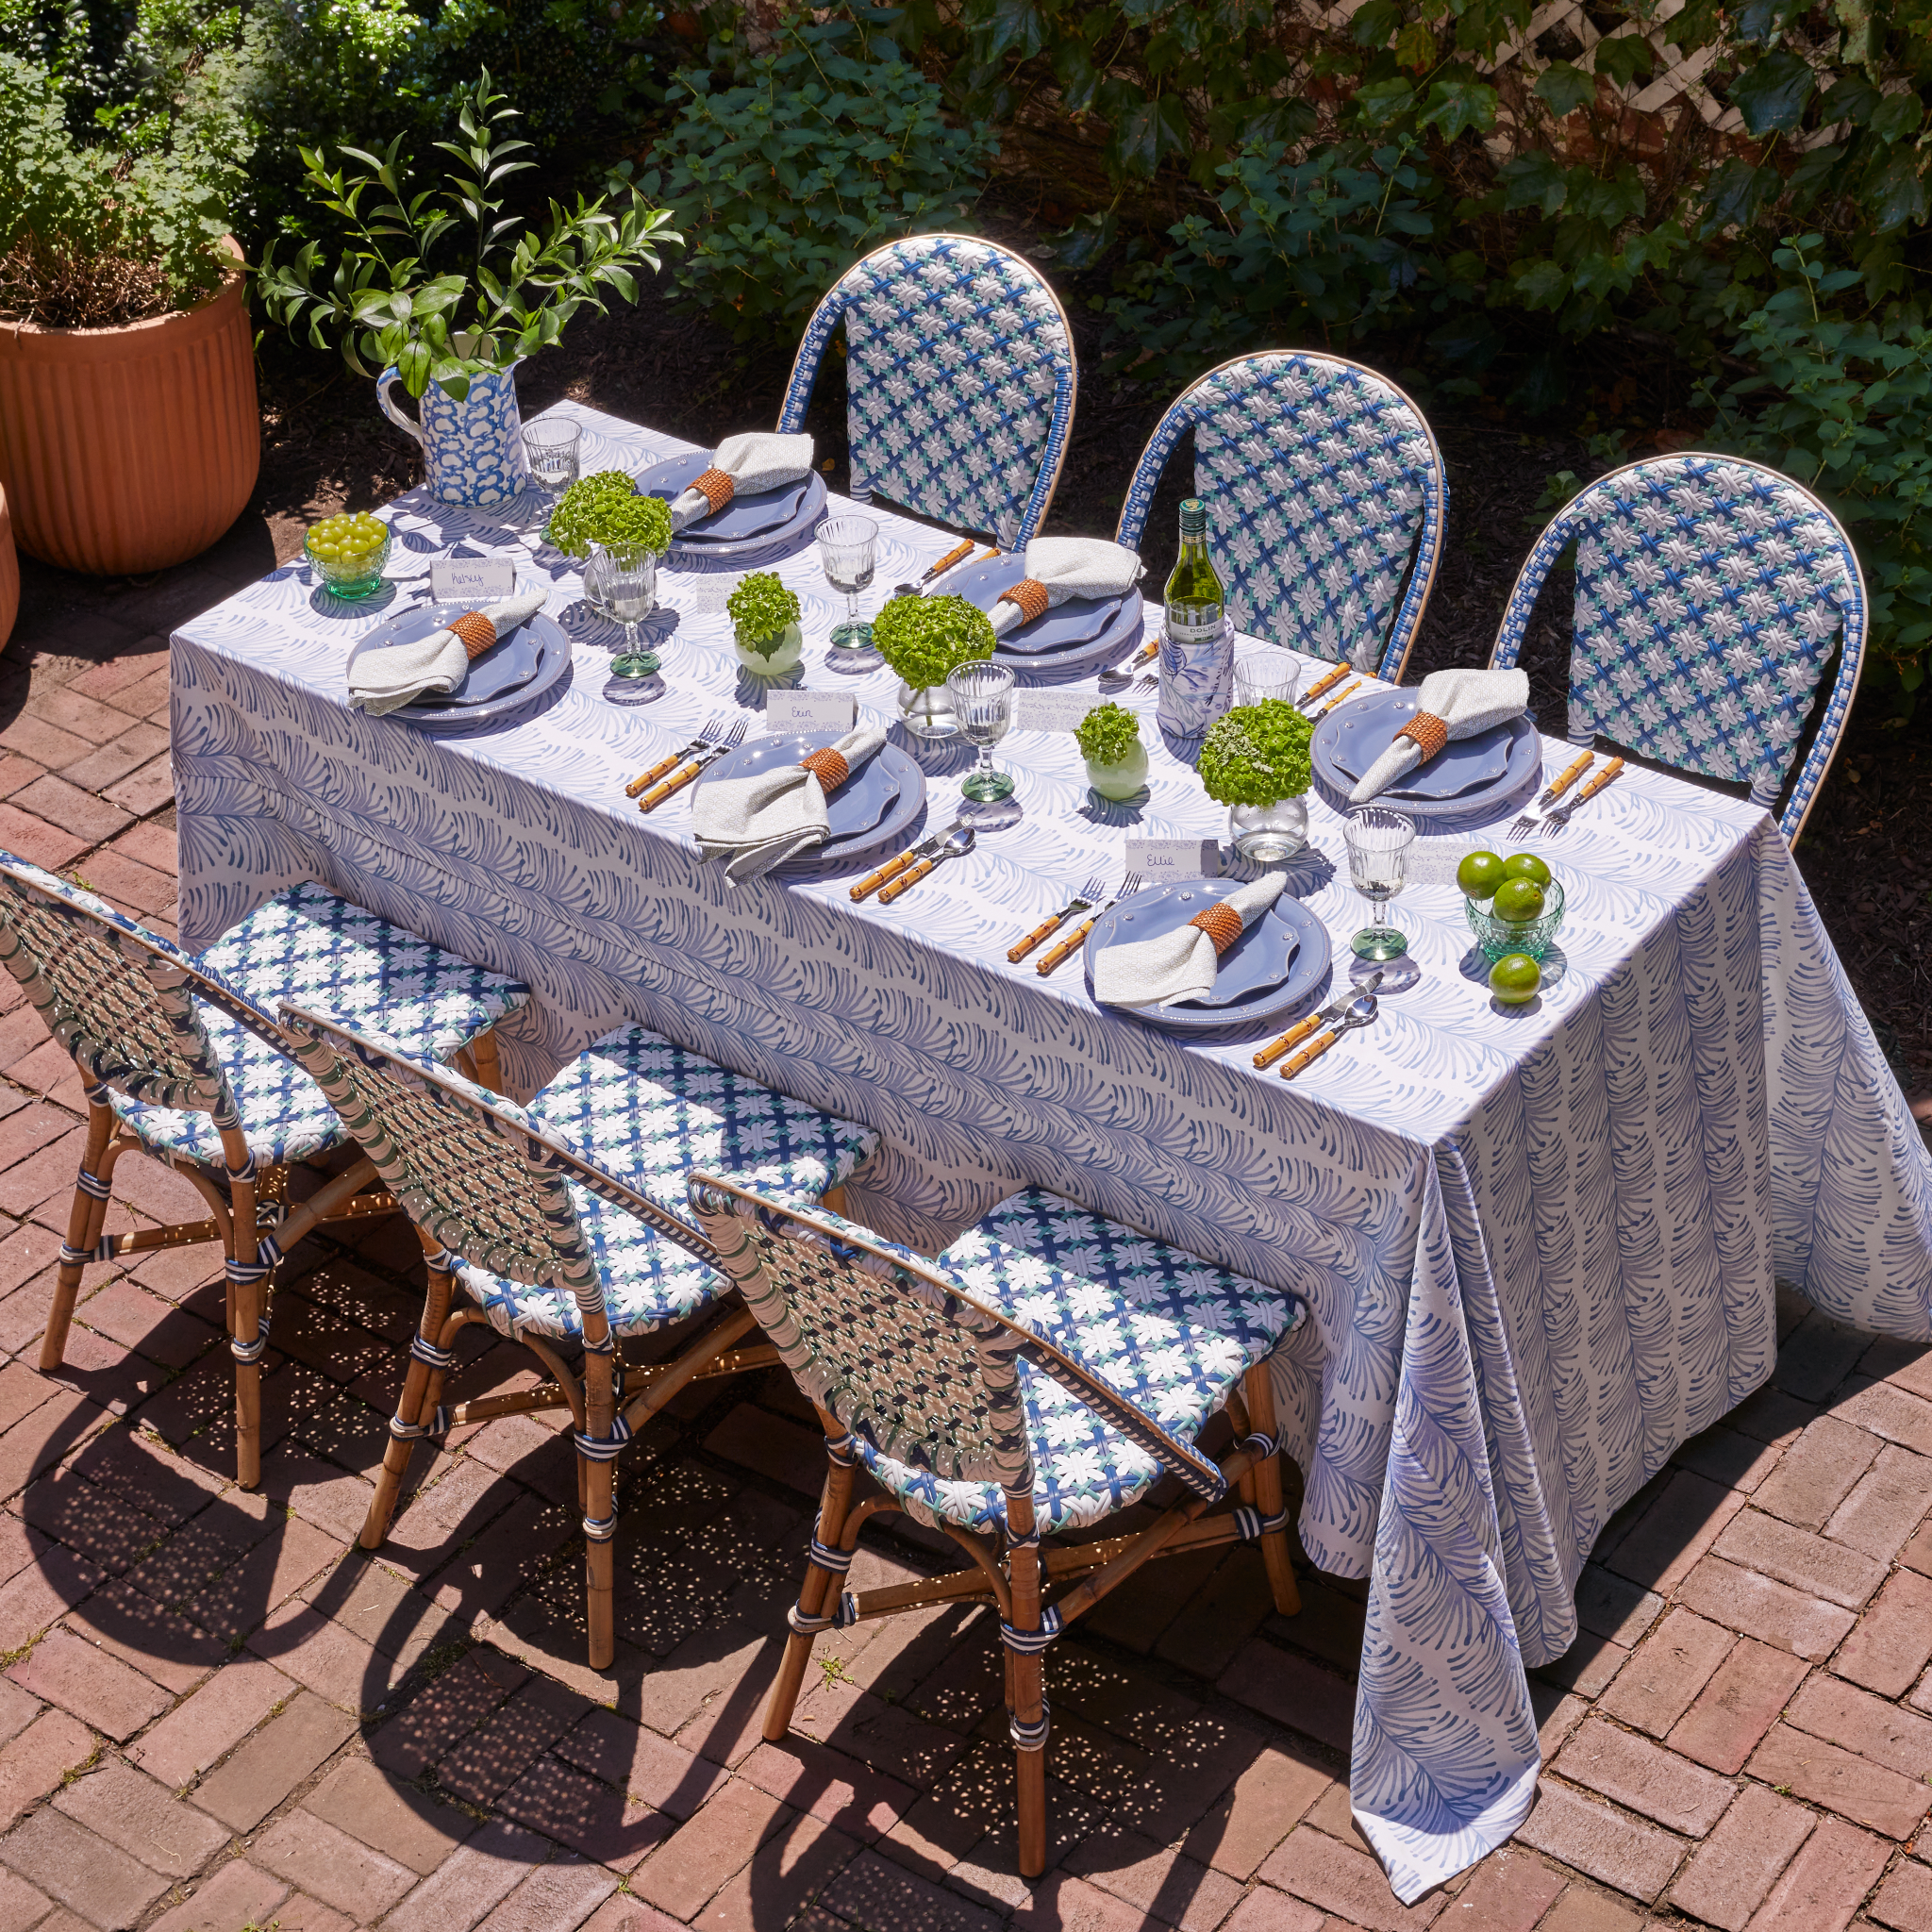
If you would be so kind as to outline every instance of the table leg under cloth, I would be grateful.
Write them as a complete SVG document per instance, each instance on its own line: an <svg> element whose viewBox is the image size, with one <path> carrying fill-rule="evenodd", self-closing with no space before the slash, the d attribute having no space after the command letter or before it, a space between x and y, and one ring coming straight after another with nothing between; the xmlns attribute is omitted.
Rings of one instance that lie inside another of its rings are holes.
<svg viewBox="0 0 1932 1932"><path fill-rule="evenodd" d="M1508 1837L1532 1801L1540 1757L1524 1670L1560 1655L1574 1638L1574 1583L1605 1522L1684 1441L1751 1393L1772 1368L1774 1274L1834 1315L1906 1340L1932 1339L1932 1176L1901 1097L1771 822L1713 799L1696 865L1672 891L1630 894L1625 952L1519 1058L1474 1050L1417 1005L1385 1001L1376 1056L1354 1061L1367 1101L1351 1112L1245 1069L1246 1042L1218 1059L953 951L941 898L911 924L855 917L837 894L758 884L728 896L684 842L642 833L629 808L585 802L493 740L477 752L416 737L184 633L174 643L175 740L185 942L203 945L291 879L308 874L434 941L533 984L538 1012L505 1061L525 1087L601 1029L636 1019L754 1077L880 1128L891 1141L891 1195L854 1204L933 1245L1018 1184L1038 1183L1307 1300L1313 1314L1276 1366L1283 1439L1307 1475L1300 1533L1319 1566L1372 1581L1350 1774L1356 1816L1409 1901ZM1361 1114L1397 1112L1374 1082L1400 1077L1419 1127L1407 1133Z"/></svg>

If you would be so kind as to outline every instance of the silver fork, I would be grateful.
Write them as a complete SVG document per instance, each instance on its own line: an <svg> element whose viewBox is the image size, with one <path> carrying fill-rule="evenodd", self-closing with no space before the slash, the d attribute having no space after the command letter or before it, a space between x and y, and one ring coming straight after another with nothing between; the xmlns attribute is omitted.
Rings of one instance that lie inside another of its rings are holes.
<svg viewBox="0 0 1932 1932"><path fill-rule="evenodd" d="M1080 948L1098 919L1121 901L1138 891L1142 884L1142 874L1126 874L1117 891L1103 903L1094 907L1087 919L1068 936L1060 941L1037 963L1036 970L1041 976L1047 976Z"/></svg>
<svg viewBox="0 0 1932 1932"><path fill-rule="evenodd" d="M625 797L636 798L654 782L674 769L680 762L704 751L711 742L719 741L728 727L723 715L713 714L690 742L628 783L625 788ZM743 736L741 720L739 738ZM738 739L728 741L735 744Z"/></svg>
<svg viewBox="0 0 1932 1932"><path fill-rule="evenodd" d="M1510 839L1526 838L1540 826L1534 813L1539 809L1547 811L1557 801L1594 762L1594 752L1586 750L1554 780L1531 808L1527 808L1508 827L1507 836Z"/></svg>
<svg viewBox="0 0 1932 1932"><path fill-rule="evenodd" d="M654 773L671 773L644 792L640 802L640 809L648 812L694 780L710 765L716 762L741 742L745 733L746 722L741 716L721 734L717 734L653 768Z"/></svg>
<svg viewBox="0 0 1932 1932"><path fill-rule="evenodd" d="M1051 916L1012 946L1008 953L1009 963L1018 963L1069 918L1079 912L1088 910L1100 900L1105 889L1105 874L1096 874L1084 882L1063 908Z"/></svg>
<svg viewBox="0 0 1932 1932"><path fill-rule="evenodd" d="M1576 810L1619 775L1624 767L1622 758L1614 758L1587 784L1580 789L1569 804L1549 814L1542 823L1541 829L1554 836L1564 830Z"/></svg>

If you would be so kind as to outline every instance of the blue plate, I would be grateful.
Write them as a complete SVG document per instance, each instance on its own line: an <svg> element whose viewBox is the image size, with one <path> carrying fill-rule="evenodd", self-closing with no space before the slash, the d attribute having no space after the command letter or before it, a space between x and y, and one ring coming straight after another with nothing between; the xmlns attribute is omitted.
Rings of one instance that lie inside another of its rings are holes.
<svg viewBox="0 0 1932 1932"><path fill-rule="evenodd" d="M872 833L900 795L903 775L886 757L891 746L883 747L826 800L830 835L827 844L812 851L813 862L822 862L835 845ZM714 782L756 776L786 765L795 765L806 752L834 743L844 734L827 732L760 739L733 752L708 769L695 790Z"/></svg>
<svg viewBox="0 0 1932 1932"><path fill-rule="evenodd" d="M1332 958L1327 930L1301 901L1283 891L1263 918L1254 921L1221 958L1214 987L1203 999L1168 1008L1113 1008L1158 1027L1180 1032L1202 1032L1275 1021L1326 981ZM1106 946L1157 938L1188 923L1204 908L1239 890L1243 881L1224 878L1187 881L1146 889L1121 902L1098 920L1085 948L1088 991L1091 996L1093 958Z"/></svg>
<svg viewBox="0 0 1932 1932"><path fill-rule="evenodd" d="M570 669L571 640L545 612L539 612L471 664L465 682L454 692L416 701L385 715L415 725L475 727L503 717L543 695ZM345 664L345 673L364 652L416 641L446 626L449 621L474 607L466 603L444 602L414 607L379 625L353 648Z"/></svg>
<svg viewBox="0 0 1932 1932"><path fill-rule="evenodd" d="M1466 740L1451 741L1438 756L1378 795L1377 803L1386 801L1415 817L1441 818L1474 814L1513 795L1526 780L1541 774L1541 744L1533 721L1524 714ZM1347 702L1315 725L1310 749L1316 774L1344 799L1419 707L1416 689L1377 691Z"/></svg>
<svg viewBox="0 0 1932 1932"><path fill-rule="evenodd" d="M673 545L674 553L686 545L694 552L756 541L762 548L798 522L812 498L823 508L825 492L823 477L815 472L792 484L750 495L737 496L723 509L695 520L677 534ZM712 463L712 452L697 451L664 459L636 476L638 491L672 502Z"/></svg>
<svg viewBox="0 0 1932 1932"><path fill-rule="evenodd" d="M1141 595L1137 589L1119 596L1103 599L1073 598L1001 637L999 651L1028 657L1044 652L1059 652L1096 641L1118 622L1123 607L1131 602L1138 608ZM958 594L991 614L1002 592L1025 575L1024 556L1003 555L955 570L931 587L928 594Z"/></svg>

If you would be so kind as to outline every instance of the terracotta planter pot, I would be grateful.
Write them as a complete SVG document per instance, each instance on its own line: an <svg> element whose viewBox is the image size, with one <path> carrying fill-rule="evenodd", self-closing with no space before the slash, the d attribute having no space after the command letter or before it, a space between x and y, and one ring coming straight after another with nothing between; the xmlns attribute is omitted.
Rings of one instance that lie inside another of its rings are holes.
<svg viewBox="0 0 1932 1932"><path fill-rule="evenodd" d="M15 544L12 533L8 501L4 489L0 489L0 649L8 641L18 612L20 582Z"/></svg>
<svg viewBox="0 0 1932 1932"><path fill-rule="evenodd" d="M112 329L61 329L0 320L0 482L10 500L16 541L30 555L69 570L98 575L142 574L185 560L207 549L230 526L248 502L258 471L260 432L244 276L237 273L217 294L196 308Z"/></svg>

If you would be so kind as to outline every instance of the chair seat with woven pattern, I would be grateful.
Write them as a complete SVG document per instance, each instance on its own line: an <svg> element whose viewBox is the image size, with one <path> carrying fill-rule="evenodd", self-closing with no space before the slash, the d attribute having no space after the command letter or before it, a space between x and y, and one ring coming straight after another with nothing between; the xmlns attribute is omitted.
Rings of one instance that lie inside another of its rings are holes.
<svg viewBox="0 0 1932 1932"><path fill-rule="evenodd" d="M793 1101L637 1025L600 1039L533 1098L524 1114L597 1166L692 1225L685 1180L693 1166L723 1173L791 1205L811 1205L855 1172L878 1144L871 1131ZM565 1183L604 1284L610 1327L618 1335L637 1335L692 1313L718 1295L718 1273L696 1257L665 1241L636 1216L568 1178ZM466 1262L458 1276L501 1334L582 1341L582 1315L569 1292L514 1282Z"/></svg>
<svg viewBox="0 0 1932 1932"><path fill-rule="evenodd" d="M941 1253L937 1262L981 1303L1053 1344L1190 1444L1248 1367L1265 1359L1301 1320L1301 1303L1035 1189L1003 1204ZM1040 1528L1048 1534L1093 1524L1139 1500L1164 1471L1161 1463L1064 1386L1022 1358L1018 1377L1035 1470L1035 1510ZM999 1484L948 1481L884 1456L857 1430L858 1454L875 1478L922 1523L984 1531L1003 1525L1006 1503Z"/></svg>

